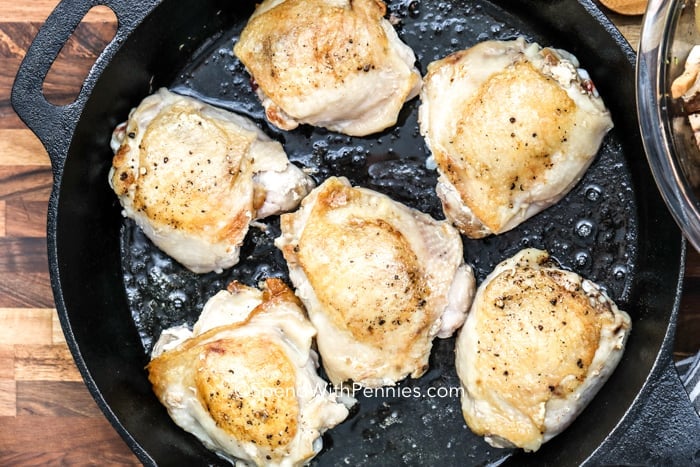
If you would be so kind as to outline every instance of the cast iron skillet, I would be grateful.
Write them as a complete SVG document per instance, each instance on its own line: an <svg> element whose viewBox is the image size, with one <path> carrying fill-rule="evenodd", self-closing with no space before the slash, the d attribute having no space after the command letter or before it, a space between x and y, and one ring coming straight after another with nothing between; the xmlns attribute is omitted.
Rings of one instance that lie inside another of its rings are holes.
<svg viewBox="0 0 700 467"><path fill-rule="evenodd" d="M425 168L426 149L416 130L417 99L406 105L397 128L366 138L351 138L305 127L286 134L268 127L242 67L231 54L231 45L253 9L253 3L216 0L119 1L63 0L47 20L22 62L13 90L11 104L46 146L55 172L48 218L50 271L57 309L71 351L90 391L111 423L146 465L209 465L223 462L174 425L152 393L144 369L153 339L169 324L194 321L204 300L234 277L251 284L266 276L286 277L286 267L271 242L278 231L277 219L271 219L267 233L254 229L244 247L242 264L220 275L194 276L156 250L131 223L122 219L116 198L106 183L112 156L108 145L111 131L143 97L164 85L249 115L285 146L294 162L316 168L318 181L332 174L348 176L353 182L373 188L442 218L433 190L435 174ZM623 360L609 382L572 426L533 455L491 448L467 429L461 417L458 400L448 392L459 385L453 367L453 340L436 341L428 375L402 383L397 394L360 396L360 407L347 421L324 436L325 448L313 463L319 465L470 464L624 464L693 463L700 459L700 419L692 410L670 359L684 265L685 244L656 190L644 158L634 105L634 52L590 0L500 0L464 2L391 1L390 12L400 19L398 34L415 49L423 72L428 62L485 39L513 39L518 35L573 52L587 68L610 108L616 125L584 179L563 201L509 233L479 241L465 241L465 259L474 266L479 282L500 261L527 245L548 249L564 266L600 283L633 318L634 326ZM93 66L75 103L64 106L49 105L40 91L47 71L68 37L89 9L96 4L108 5L119 18L118 32Z"/></svg>

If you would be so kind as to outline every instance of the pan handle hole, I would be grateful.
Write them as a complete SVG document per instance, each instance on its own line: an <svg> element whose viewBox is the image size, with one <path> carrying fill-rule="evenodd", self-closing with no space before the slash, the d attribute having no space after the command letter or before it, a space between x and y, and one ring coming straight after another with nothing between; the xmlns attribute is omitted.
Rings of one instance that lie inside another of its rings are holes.
<svg viewBox="0 0 700 467"><path fill-rule="evenodd" d="M111 9L103 5L99 5L91 8L66 42L49 70L43 84L43 93L47 100L54 105L66 105L74 102L91 67L109 42L114 38L117 30L117 17Z"/></svg>

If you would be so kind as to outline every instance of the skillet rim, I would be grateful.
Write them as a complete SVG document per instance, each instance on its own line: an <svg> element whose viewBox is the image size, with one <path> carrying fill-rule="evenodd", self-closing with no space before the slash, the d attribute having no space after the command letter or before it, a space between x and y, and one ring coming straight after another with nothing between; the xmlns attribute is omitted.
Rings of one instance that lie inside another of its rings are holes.
<svg viewBox="0 0 700 467"><path fill-rule="evenodd" d="M63 295L60 255L58 251L58 240L56 234L58 227L59 201L59 193L62 187L63 175L63 170L56 170L54 188L51 195L47 235L49 246L50 265L52 286L56 299L59 317L72 353L88 388L102 410L113 425L143 463L155 462L145 450L136 441L121 423L117 415L107 403L102 392L95 381L81 352L81 348L76 339ZM675 328L685 255L685 243L681 236L680 245L680 269L677 282L675 300L663 341L660 349L656 354L656 362L649 374L648 383L661 365L662 355L672 345L673 335ZM626 41L607 19L602 24L632 62L634 54ZM98 82L101 75L110 60L103 60L103 64L86 79L92 84L85 88L90 88ZM585 0L577 0L586 10L600 13L593 4ZM65 158L71 153L72 141L69 147L59 149L52 147L50 153L55 154L65 150ZM123 34L122 40L125 47L129 34ZM641 389L634 403L641 397ZM85 96L84 106L90 96ZM642 390L648 384L644 383ZM61 158L51 157L55 160ZM82 108L80 113L82 118Z"/></svg>

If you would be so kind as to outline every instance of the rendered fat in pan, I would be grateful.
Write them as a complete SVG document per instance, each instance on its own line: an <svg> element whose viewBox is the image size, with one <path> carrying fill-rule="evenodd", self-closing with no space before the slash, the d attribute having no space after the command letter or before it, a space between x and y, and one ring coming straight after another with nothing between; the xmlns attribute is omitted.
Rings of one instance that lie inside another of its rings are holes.
<svg viewBox="0 0 700 467"><path fill-rule="evenodd" d="M53 12L31 46L17 75L11 100L17 112L48 148L56 177L49 207L48 234L51 278L59 316L70 347L90 391L110 421L145 465L215 465L223 462L173 423L152 392L144 369L152 344L162 329L176 323L193 322L206 299L234 278L250 285L267 276L286 278L286 266L272 242L279 234L277 218L265 222L267 229L252 229L241 252L241 264L221 274L193 275L154 248L130 222L122 219L118 202L105 181L112 159L108 140L112 130L142 98L162 86L247 115L284 145L292 161L311 168L318 182L332 175L346 175L352 183L372 188L437 217L443 217L434 190L436 175L425 163L428 153L417 129L417 99L406 104L395 127L370 137L353 138L306 126L284 133L268 125L245 72L230 50L255 5L214 0L106 1L120 19L116 36L94 65L75 103L61 107L47 103L40 92L44 76L73 29L93 4L87 0L63 0ZM428 62L487 39L526 39L572 52L588 70L612 114L615 125L585 177L562 201L508 233L481 240L465 240L465 255L480 282L497 263L526 246L547 249L562 265L604 286L609 295L632 316L633 328L623 359L610 380L572 426L532 455L493 448L466 429L453 388L460 387L454 369L454 340L436 341L427 375L400 383L394 392L358 394L361 407L345 423L325 435L323 452L313 461L317 465L482 465L495 463L571 465L585 463L688 464L700 449L700 420L692 410L672 366L671 354L686 246L655 188L645 160L634 107L634 52L593 3L587 0L438 2L413 0L388 2L400 37L414 49L423 74Z"/></svg>

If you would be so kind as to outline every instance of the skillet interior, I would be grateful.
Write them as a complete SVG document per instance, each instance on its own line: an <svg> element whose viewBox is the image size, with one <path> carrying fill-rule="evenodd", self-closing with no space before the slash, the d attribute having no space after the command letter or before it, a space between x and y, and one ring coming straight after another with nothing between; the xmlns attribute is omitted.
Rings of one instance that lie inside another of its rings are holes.
<svg viewBox="0 0 700 467"><path fill-rule="evenodd" d="M250 284L268 275L287 277L280 253L270 244L278 232L275 218L267 234L253 228L242 253L243 262L224 274L193 275L155 249L129 221L122 221L117 201L106 182L111 159L109 139L111 131L145 95L164 85L249 115L283 144L294 162L317 168L319 181L329 175L346 175L355 183L373 188L442 218L434 192L435 174L425 169L426 148L416 128L417 98L404 107L398 127L368 138L352 138L306 127L287 133L269 128L241 65L231 54L232 44L253 8L221 1L165 0L131 36L99 78L78 124L61 179L56 230L57 242L55 279L63 295L71 337L89 373L85 380L110 419L143 461L164 464L209 464L221 461L173 424L152 393L144 369L152 341L163 327L195 320L205 300L234 277ZM402 19L397 32L416 52L422 72L432 60L485 39L511 39L520 36L575 53L592 76L616 123L587 175L563 201L509 233L479 241L465 241L465 256L481 281L497 263L527 245L548 249L563 265L605 286L609 293L632 317L635 325L623 360L610 381L572 426L533 455L493 449L465 427L456 397L428 397L428 388L458 388L453 366L453 340L436 341L428 375L398 385L404 397L361 397L359 412L325 436L325 450L314 462L320 465L353 464L487 464L492 462L578 464L590 456L621 419L644 384L659 351L673 309L681 261L681 237L658 195L645 163L635 114L633 53L621 37L590 4L571 1L420 2L407 0L390 2L390 11Z"/></svg>

